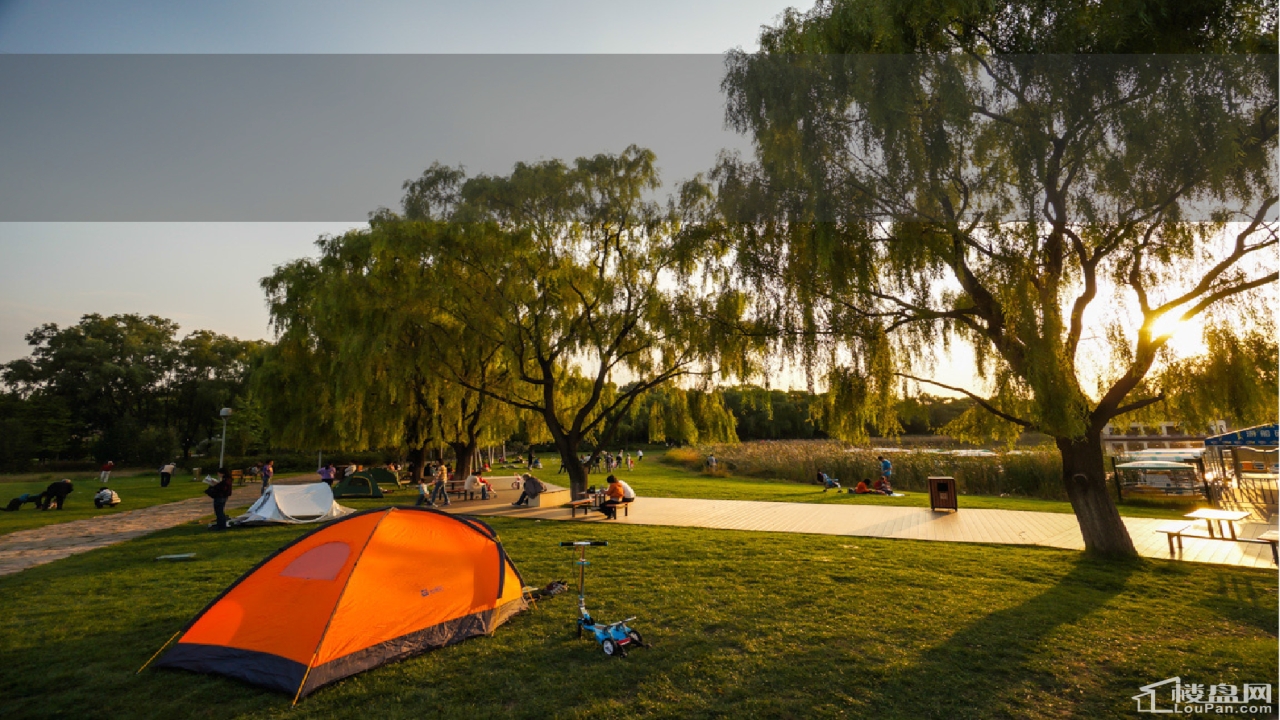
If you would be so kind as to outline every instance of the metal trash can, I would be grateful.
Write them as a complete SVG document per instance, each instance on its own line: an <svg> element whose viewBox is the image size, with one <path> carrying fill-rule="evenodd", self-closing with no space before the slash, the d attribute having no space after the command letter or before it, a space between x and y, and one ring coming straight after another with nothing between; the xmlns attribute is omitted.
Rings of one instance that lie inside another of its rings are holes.
<svg viewBox="0 0 1280 720"><path fill-rule="evenodd" d="M931 509L935 511L946 510L958 511L957 499L956 482L954 478L949 476L930 476L927 480L929 489Z"/></svg>

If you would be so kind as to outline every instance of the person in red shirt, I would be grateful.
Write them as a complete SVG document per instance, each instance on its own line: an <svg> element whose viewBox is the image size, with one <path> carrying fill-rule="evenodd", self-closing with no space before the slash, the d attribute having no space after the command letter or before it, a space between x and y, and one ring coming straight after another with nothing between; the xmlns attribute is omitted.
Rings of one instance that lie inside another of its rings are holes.
<svg viewBox="0 0 1280 720"><path fill-rule="evenodd" d="M101 466L100 481L103 484L107 484L111 473L114 467L114 463L112 461L108 460L105 464Z"/></svg>
<svg viewBox="0 0 1280 720"><path fill-rule="evenodd" d="M870 480L864 479L859 482L853 491L856 494L870 494L875 492L870 486Z"/></svg>

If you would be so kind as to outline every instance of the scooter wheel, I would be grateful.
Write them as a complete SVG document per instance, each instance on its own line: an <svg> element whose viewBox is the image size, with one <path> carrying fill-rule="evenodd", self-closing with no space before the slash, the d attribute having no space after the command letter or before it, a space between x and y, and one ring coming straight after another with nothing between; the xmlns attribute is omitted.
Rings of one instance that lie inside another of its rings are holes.
<svg viewBox="0 0 1280 720"><path fill-rule="evenodd" d="M644 642L640 633L633 629L628 629L627 635L630 642L636 646L647 647Z"/></svg>
<svg viewBox="0 0 1280 720"><path fill-rule="evenodd" d="M616 657L624 655L625 652L621 646L611 638L606 638L601 642L601 647L604 654L610 657Z"/></svg>

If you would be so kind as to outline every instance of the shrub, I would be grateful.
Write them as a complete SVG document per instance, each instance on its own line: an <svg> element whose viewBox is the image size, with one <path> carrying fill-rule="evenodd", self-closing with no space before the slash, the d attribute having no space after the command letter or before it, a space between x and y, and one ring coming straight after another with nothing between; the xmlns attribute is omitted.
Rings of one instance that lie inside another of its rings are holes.
<svg viewBox="0 0 1280 720"><path fill-rule="evenodd" d="M960 456L922 449L889 453L873 448L851 448L832 440L795 440L791 441L759 441L737 444L674 449L667 452L664 461L702 471L707 454L714 454L721 468L734 474L815 483L819 470L850 485L860 480L879 478L878 454L888 457L893 464L893 483L896 489L927 491L927 477L943 475L956 477L959 492L967 494L996 495L1005 494L1059 500L1067 499L1061 480L1060 456L1056 450L1048 448L1002 452L988 456Z"/></svg>

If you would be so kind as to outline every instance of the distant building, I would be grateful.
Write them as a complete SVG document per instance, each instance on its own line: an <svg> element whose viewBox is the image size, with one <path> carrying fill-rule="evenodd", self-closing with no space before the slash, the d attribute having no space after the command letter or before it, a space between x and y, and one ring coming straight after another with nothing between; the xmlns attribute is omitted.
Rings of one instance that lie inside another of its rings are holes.
<svg viewBox="0 0 1280 720"><path fill-rule="evenodd" d="M1185 429L1180 423L1162 421L1148 424L1132 423L1126 426L1106 425L1103 430L1102 439L1104 454L1111 455L1123 455L1130 452L1153 449L1194 448L1202 447L1206 437L1227 432L1230 428L1225 421L1219 419L1199 433Z"/></svg>

